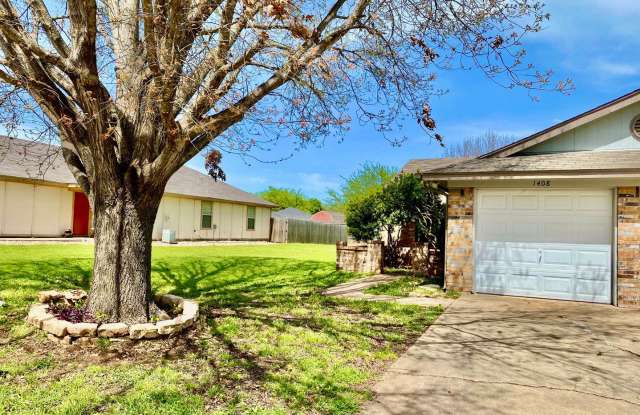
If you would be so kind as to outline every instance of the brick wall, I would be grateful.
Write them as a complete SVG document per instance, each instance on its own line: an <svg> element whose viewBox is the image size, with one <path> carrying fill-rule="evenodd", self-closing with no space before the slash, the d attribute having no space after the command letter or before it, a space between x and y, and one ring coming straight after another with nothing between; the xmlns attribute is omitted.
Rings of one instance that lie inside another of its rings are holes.
<svg viewBox="0 0 640 415"><path fill-rule="evenodd" d="M617 265L618 305L621 307L640 307L640 188L636 187L623 187L618 189L618 218Z"/></svg>
<svg viewBox="0 0 640 415"><path fill-rule="evenodd" d="M336 269L352 272L365 273L381 273L383 269L383 250L384 246L381 241L374 241L369 243L348 245L347 242L337 242L336 246L337 250L337 256Z"/></svg>
<svg viewBox="0 0 640 415"><path fill-rule="evenodd" d="M450 189L448 200L447 231L446 240L445 279L447 289L453 289L463 291L471 291L473 287L474 262L473 257L473 229L474 191L472 187L462 189Z"/></svg>

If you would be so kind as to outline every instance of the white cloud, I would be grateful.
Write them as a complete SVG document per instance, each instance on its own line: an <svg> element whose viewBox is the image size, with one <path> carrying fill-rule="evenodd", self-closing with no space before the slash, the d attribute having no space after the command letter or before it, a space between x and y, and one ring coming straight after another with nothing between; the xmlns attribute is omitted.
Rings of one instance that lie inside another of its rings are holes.
<svg viewBox="0 0 640 415"><path fill-rule="evenodd" d="M592 70L597 74L601 76L609 76L613 77L622 76L635 76L640 75L640 67L631 64L601 60L597 60L592 66Z"/></svg>
<svg viewBox="0 0 640 415"><path fill-rule="evenodd" d="M324 195L327 189L333 188L337 188L339 184L336 180L330 179L323 175L319 173L299 173L298 175L300 179L301 189L304 193L310 196L316 196Z"/></svg>
<svg viewBox="0 0 640 415"><path fill-rule="evenodd" d="M631 77L640 75L634 60L635 56L628 52L640 49L640 38L637 34L640 17L640 0L548 0L546 9L551 15L543 31L529 36L526 43L541 46L544 52L540 54L538 67L546 69L545 56L557 61L552 65L556 73L578 80L583 78L581 82L577 82L577 87L585 87L585 84L602 89L623 77Z"/></svg>

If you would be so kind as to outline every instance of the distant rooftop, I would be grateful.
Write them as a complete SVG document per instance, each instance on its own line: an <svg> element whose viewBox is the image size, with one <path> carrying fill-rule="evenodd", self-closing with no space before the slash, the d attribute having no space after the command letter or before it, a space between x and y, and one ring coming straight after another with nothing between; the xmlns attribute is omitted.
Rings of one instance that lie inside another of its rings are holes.
<svg viewBox="0 0 640 415"><path fill-rule="evenodd" d="M276 218L297 219L304 220L308 220L311 218L311 214L303 211L296 208L289 207L281 210L272 212L272 217Z"/></svg>
<svg viewBox="0 0 640 415"><path fill-rule="evenodd" d="M344 213L332 211L327 211L323 210L316 213L311 216L311 220L317 222L333 224L345 224L346 222Z"/></svg>

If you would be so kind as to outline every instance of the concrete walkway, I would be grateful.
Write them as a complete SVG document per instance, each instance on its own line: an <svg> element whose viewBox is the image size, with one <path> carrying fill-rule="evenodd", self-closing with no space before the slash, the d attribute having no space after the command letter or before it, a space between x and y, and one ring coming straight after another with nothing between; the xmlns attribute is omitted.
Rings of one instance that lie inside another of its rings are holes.
<svg viewBox="0 0 640 415"><path fill-rule="evenodd" d="M376 397L361 413L370 415L414 414L640 414L640 312L601 305L483 295L465 295L452 305L390 369L375 387Z"/></svg>
<svg viewBox="0 0 640 415"><path fill-rule="evenodd" d="M399 304L416 305L427 307L442 306L446 308L456 300L445 298L411 297L399 297L395 296L367 294L363 292L368 288L387 283L403 278L405 277L401 275L391 275L379 274L351 281L329 288L323 292L323 295L361 300L394 302Z"/></svg>

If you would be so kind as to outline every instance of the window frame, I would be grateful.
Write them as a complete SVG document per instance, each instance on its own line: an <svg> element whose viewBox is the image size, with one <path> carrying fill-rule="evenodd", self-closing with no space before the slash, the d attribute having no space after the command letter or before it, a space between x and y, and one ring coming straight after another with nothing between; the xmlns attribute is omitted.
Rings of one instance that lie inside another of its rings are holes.
<svg viewBox="0 0 640 415"><path fill-rule="evenodd" d="M200 222L200 229L203 230L212 230L213 228L213 202L204 200L202 202L201 200ZM208 215L209 221L209 225L208 227L204 226L204 218L207 217ZM205 215L204 206L208 205L209 207L209 214Z"/></svg>
<svg viewBox="0 0 640 415"><path fill-rule="evenodd" d="M254 231L256 230L256 226L257 220L256 221L257 213L257 208L254 206L247 206L246 213L246 230L249 231ZM252 217L248 214L251 210L253 212L253 216ZM250 226L251 220L253 220L252 226Z"/></svg>

